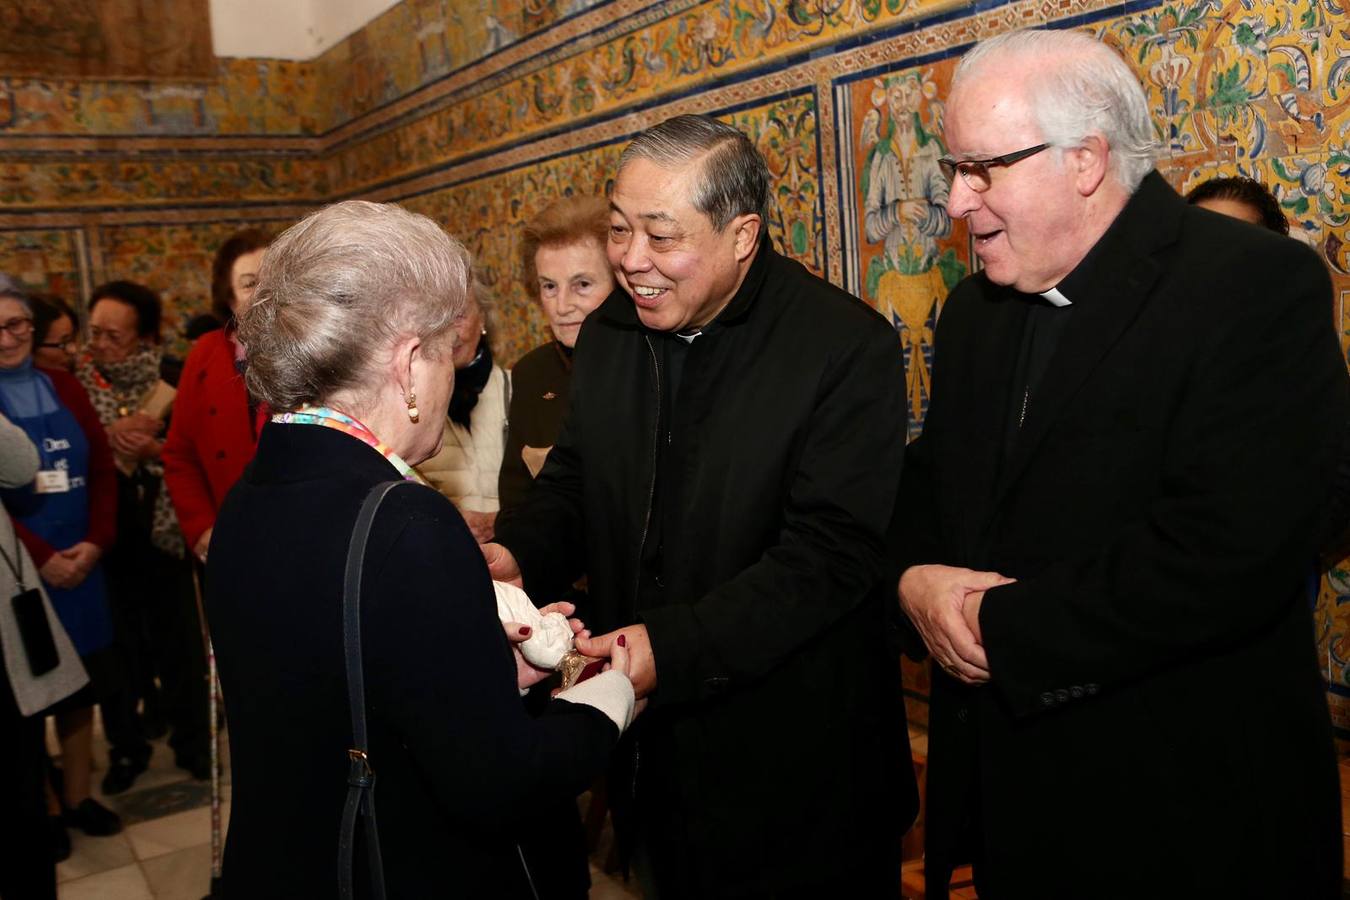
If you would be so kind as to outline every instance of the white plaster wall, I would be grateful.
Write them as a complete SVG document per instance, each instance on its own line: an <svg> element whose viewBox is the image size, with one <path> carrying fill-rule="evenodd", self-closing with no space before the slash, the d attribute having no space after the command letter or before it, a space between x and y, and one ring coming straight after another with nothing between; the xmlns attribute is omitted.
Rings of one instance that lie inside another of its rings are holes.
<svg viewBox="0 0 1350 900"><path fill-rule="evenodd" d="M214 51L217 56L276 58L301 60L313 58L366 24L401 0L210 0L210 12Z"/></svg>

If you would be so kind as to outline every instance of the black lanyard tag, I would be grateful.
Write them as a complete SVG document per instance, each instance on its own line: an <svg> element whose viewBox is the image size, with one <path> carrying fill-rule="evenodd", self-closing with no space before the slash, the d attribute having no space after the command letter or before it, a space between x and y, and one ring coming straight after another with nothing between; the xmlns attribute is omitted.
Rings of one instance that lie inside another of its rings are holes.
<svg viewBox="0 0 1350 900"><path fill-rule="evenodd" d="M40 676L57 668L60 660L39 590L35 588L23 591L14 596L12 602L22 644L33 677Z"/></svg>

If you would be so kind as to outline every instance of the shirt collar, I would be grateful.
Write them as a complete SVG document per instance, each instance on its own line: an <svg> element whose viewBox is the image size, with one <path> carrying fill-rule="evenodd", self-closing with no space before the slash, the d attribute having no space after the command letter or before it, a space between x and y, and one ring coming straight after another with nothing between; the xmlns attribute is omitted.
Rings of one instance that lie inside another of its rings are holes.
<svg viewBox="0 0 1350 900"><path fill-rule="evenodd" d="M1039 294L1048 302L1055 307L1066 307L1072 305L1072 301L1065 297L1057 286Z"/></svg>

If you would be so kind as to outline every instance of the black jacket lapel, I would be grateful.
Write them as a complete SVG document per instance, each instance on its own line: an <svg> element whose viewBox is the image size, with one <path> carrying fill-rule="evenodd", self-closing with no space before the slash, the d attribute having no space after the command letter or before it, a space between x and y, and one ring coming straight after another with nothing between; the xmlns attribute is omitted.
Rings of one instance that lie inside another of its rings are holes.
<svg viewBox="0 0 1350 900"><path fill-rule="evenodd" d="M999 483L994 509L1031 462L1048 433L1055 427L1065 409L1152 297L1152 288L1164 269L1156 253L1177 239L1184 203L1156 172L1148 176L1103 238L1104 246L1082 297L1070 299L1076 307L1028 410L1020 434L1005 463Z"/></svg>
<svg viewBox="0 0 1350 900"><path fill-rule="evenodd" d="M976 349L970 363L971 390L967 398L968 407L964 417L973 425L967 438L970 467L958 482L965 495L965 502L958 506L964 511L963 558L975 566L979 534L991 515L1002 464L1004 436L1012 406L1013 383L1018 351L1029 310L1028 305L1018 299L1016 293L988 283L985 288L990 301L974 324L978 331L973 345Z"/></svg>

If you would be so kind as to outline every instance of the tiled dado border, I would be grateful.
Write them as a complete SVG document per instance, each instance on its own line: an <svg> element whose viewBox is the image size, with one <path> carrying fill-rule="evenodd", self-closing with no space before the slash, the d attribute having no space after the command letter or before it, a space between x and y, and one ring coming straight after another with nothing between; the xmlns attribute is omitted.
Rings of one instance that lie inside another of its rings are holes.
<svg viewBox="0 0 1350 900"><path fill-rule="evenodd" d="M811 87L817 90L821 128L833 135L832 80L936 53L952 53L982 37L1017 27L1124 13L1128 7L1099 0L1025 0L982 10L963 0L937 0L912 19L812 48L795 49L767 64L687 86L677 94L636 101L577 123L558 125L526 140L439 161L383 181L352 187L342 186L343 156L360 152L362 143L398 127L413 127L464 86L497 65L548 65L555 57L541 52L540 41L553 51L595 32L593 26L618 12L637 10L636 16L615 25L639 27L647 0L613 0L492 55L366 115L324 138L272 137L208 137L0 136L0 162L44 170L47 178L62 177L52 167L97 166L101 156L180 166L196 163L207 171L214 160L257 154L259 165L284 162L319 167L330 190L309 196L281 189L276 200L207 194L199 199L142 199L48 204L21 211L12 206L0 215L0 227L47 227L79 220L105 222L152 216L167 221L196 220L228 210L232 216L275 218L278 204L303 208L350 196L395 199L624 138L672 114L729 110L754 100ZM837 209L839 192L834 140L821 140L826 209ZM831 278L840 279L839 226L834 216L827 216ZM472 89L487 90L486 81Z"/></svg>
<svg viewBox="0 0 1350 900"><path fill-rule="evenodd" d="M271 221L280 222L294 222L326 201L317 200L311 203L243 204L221 203L205 203L189 207L157 208L111 208L93 211L88 210L46 211L36 213L0 211L0 231L18 231L146 225L206 224L227 221L246 223Z"/></svg>
<svg viewBox="0 0 1350 900"><path fill-rule="evenodd" d="M394 99L382 103L314 136L287 134L188 134L141 136L116 133L86 134L0 132L0 156L16 153L216 153L225 151L305 153L318 156L446 105L484 93L504 83L555 64L564 58L678 14L698 4L701 0L607 0L584 11L550 24L529 36L439 76ZM318 70L335 66L325 61L331 50L311 63ZM319 94L334 85L320 85ZM125 89L134 93L136 88L126 84ZM340 73L327 73L333 78L341 78ZM324 81L322 73L315 80Z"/></svg>
<svg viewBox="0 0 1350 900"><path fill-rule="evenodd" d="M831 281L842 284L846 246L841 225L840 133L835 112L835 92L850 82L902 67L922 65L963 52L968 45L1007 30L1049 24L1069 28L1155 6L1154 0L1134 0L1126 5L1106 0L1023 0L963 17L971 7L947 8L922 19L844 42L844 47L828 56L810 50L778 62L768 71L755 71L686 90L680 96L654 98L604 120L577 128L559 129L530 142L446 164L428 172L402 177L341 195L383 201L397 201L630 139L634 134L669 117L687 113L731 114L748 106L809 91L814 95L817 113L816 141L821 185L821 210L826 226L827 274Z"/></svg>

